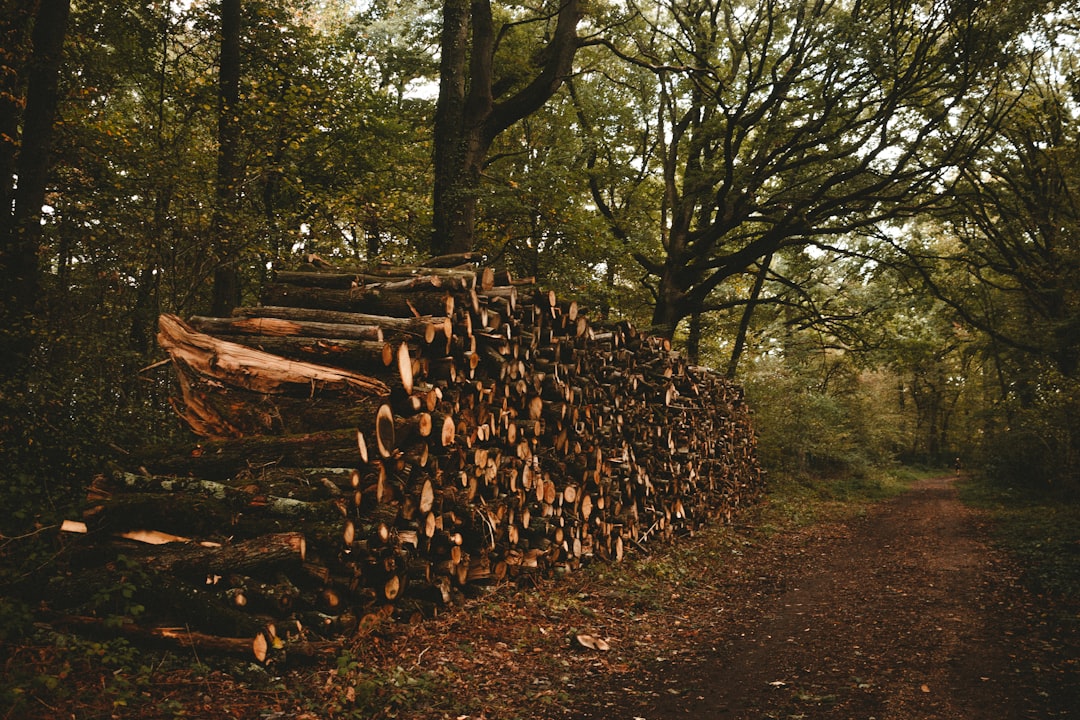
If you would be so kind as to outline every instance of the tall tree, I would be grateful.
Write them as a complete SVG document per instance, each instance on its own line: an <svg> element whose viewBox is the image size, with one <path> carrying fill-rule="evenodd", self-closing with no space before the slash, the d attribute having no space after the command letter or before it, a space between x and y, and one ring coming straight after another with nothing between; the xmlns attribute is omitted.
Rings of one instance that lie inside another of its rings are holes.
<svg viewBox="0 0 1080 720"><path fill-rule="evenodd" d="M434 183L432 252L440 253L472 250L482 173L490 145L499 134L540 108L554 94L569 76L580 41L577 32L582 0L553 0L543 3L539 14L530 14L524 6L507 8L505 17L496 17L490 0L444 0L441 38L440 79L434 131ZM509 34L534 30L535 45L527 62L505 56L504 42Z"/></svg>
<svg viewBox="0 0 1080 720"><path fill-rule="evenodd" d="M211 308L213 315L225 316L240 303L240 291L239 254L237 248L237 203L240 180L238 157L240 135L239 110L238 106L241 69L241 0L221 0L220 11L221 16L220 37L218 128L217 168L214 212L211 228L212 246L216 261Z"/></svg>
<svg viewBox="0 0 1080 720"><path fill-rule="evenodd" d="M828 241L889 218L911 216L945 186L950 170L985 137L967 111L989 98L998 56L1031 12L1030 6L992 2L902 3L880 0L852 4L814 0L718 1L667 2L640 15L651 19L646 28L610 45L625 60L652 71L657 79L656 104L663 122L657 158L665 184L659 252L644 250L636 254L656 298L653 330L670 338L683 318L717 308L714 292L728 280L752 270L778 250ZM995 112L985 107L979 119Z"/></svg>
<svg viewBox="0 0 1080 720"><path fill-rule="evenodd" d="M20 2L7 8L3 37L15 39L17 49L27 21L32 22L30 53L23 67L4 67L4 90L9 88L25 76L25 93L3 98L0 116L5 131L2 169L9 172L1 181L5 187L0 197L11 200L0 211L0 280L3 287L4 311L1 320L10 324L4 330L13 336L0 357L0 363L5 371L19 373L30 349L28 324L39 294L40 280L41 211L45 200L53 126L59 100L58 83L71 0L41 0L32 16L19 10ZM19 96L26 98L21 120L22 133L6 135L14 126L12 122ZM9 144L15 136L19 138L18 150L13 154ZM12 191L8 186L13 180L12 169L17 180Z"/></svg>

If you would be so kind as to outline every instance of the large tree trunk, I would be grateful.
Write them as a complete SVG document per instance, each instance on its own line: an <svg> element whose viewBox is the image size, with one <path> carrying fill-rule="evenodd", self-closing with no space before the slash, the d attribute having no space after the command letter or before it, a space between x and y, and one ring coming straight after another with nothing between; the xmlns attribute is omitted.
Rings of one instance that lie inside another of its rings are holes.
<svg viewBox="0 0 1080 720"><path fill-rule="evenodd" d="M15 191L16 163L19 145L19 130L24 96L25 72L16 71L26 64L31 51L30 33L35 10L29 3L5 0L0 13L0 46L4 51L4 64L10 69L0 74L0 180L0 235L7 244L13 217L11 211ZM7 247L6 243L3 248L6 254Z"/></svg>
<svg viewBox="0 0 1080 720"><path fill-rule="evenodd" d="M0 360L6 372L19 373L30 349L29 330L26 326L39 296L39 253L42 239L41 210L44 203L53 125L59 99L58 80L71 0L41 0L35 16L32 34L32 49L26 74L27 82L22 124L23 130L14 164L18 181L11 193L5 185L3 214L6 221L0 241L0 283L4 288L6 321L13 337L0 345L4 347ZM26 16L15 12L5 35L20 37ZM9 131L12 110L4 99L5 108L0 120L4 125L0 130ZM10 157L10 139L4 136L4 158ZM6 175L1 182L9 183L11 175Z"/></svg>
<svg viewBox="0 0 1080 720"><path fill-rule="evenodd" d="M543 58L535 78L528 84L504 98L499 98L496 89L503 78L497 78L494 60L498 29L493 22L490 0L445 0L441 40L440 93L436 110L434 141L435 176L434 181L432 251L437 254L465 252L473 248L479 189L483 164L492 143L500 133L537 110L557 91L570 73L579 42L576 32L581 0L564 0L559 6L556 25L549 44L536 55Z"/></svg>
<svg viewBox="0 0 1080 720"><path fill-rule="evenodd" d="M462 175L465 164L464 122L467 79L466 66L470 22L469 17L469 0L446 0L444 4L440 67L440 91L436 109L434 135L434 236L432 240L433 252L470 250L474 216L464 204Z"/></svg>
<svg viewBox="0 0 1080 720"><path fill-rule="evenodd" d="M219 71L218 157L217 162L216 201L212 226L214 248L217 265L214 272L212 314L223 317L240 304L240 292L237 250L234 243L239 175L237 160L240 130L237 114L239 97L241 0L221 0L221 53Z"/></svg>
<svg viewBox="0 0 1080 720"><path fill-rule="evenodd" d="M678 324L689 314L686 308L686 297L684 291L679 287L672 271L665 267L658 283L657 292L650 331L657 336L670 340L674 337Z"/></svg>

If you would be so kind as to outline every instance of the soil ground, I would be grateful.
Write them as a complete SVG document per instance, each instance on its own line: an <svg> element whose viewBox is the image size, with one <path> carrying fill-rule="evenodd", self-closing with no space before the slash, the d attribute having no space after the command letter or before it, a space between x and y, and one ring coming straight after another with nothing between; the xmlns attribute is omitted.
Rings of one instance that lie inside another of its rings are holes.
<svg viewBox="0 0 1080 720"><path fill-rule="evenodd" d="M840 523L813 526L760 544L714 584L678 601L686 621L668 630L684 639L678 648L658 656L621 679L594 675L571 714L574 718L714 718L718 719L781 718L874 718L878 720L989 719L1080 717L1080 657L1076 617L1025 591L1018 583L1021 570L989 544L985 517L959 503L950 477L922 482L895 500L872 507L865 515Z"/></svg>

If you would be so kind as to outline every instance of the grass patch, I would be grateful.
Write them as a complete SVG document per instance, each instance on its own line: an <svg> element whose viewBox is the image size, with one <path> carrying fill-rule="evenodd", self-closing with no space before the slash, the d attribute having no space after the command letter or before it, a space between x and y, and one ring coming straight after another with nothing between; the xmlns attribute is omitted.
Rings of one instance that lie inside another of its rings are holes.
<svg viewBox="0 0 1080 720"><path fill-rule="evenodd" d="M988 511L994 519L994 538L1003 547L1018 557L1025 569L1025 580L1034 592L1058 595L1074 601L1080 599L1080 501L1075 497L1064 497L1059 494L1030 488L1019 489L978 477L965 479L959 486L961 498L967 504Z"/></svg>
<svg viewBox="0 0 1080 720"><path fill-rule="evenodd" d="M766 502L761 506L759 524L764 531L773 532L793 527L802 527L817 522L839 519L843 517L864 512L868 505L890 499L904 492L916 481L945 474L941 468L903 467L870 470L864 473L832 477L784 475L771 475Z"/></svg>

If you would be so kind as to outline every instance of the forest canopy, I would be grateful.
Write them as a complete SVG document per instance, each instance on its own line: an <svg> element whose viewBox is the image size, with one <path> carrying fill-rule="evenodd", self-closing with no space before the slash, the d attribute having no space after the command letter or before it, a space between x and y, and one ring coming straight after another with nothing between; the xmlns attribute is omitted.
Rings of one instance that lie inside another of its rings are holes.
<svg viewBox="0 0 1080 720"><path fill-rule="evenodd" d="M1080 69L1076 2L833 0L548 1L242 0L137 3L126 0L6 2L0 25L0 288L0 446L19 518L73 500L89 475L140 446L174 439L183 431L169 405L171 377L153 340L158 315L226 314L239 304L254 304L273 274L314 253L331 263L415 262L449 250L475 250L489 263L578 299L595 318L629 320L743 383L758 412L764 458L774 469L825 472L893 461L964 461L1017 481L1080 490Z"/></svg>

